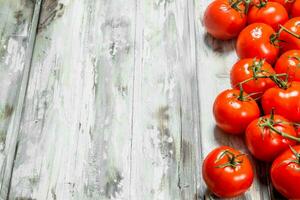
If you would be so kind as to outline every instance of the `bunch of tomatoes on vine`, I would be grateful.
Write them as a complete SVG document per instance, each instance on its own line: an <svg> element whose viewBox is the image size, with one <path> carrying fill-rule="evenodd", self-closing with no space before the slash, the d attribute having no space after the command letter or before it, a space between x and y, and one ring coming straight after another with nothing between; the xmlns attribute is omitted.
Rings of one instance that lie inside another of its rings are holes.
<svg viewBox="0 0 300 200"><path fill-rule="evenodd" d="M239 59L232 67L230 74L231 88L222 92L216 97L213 107L213 112L217 126L227 134L244 136L246 147L255 159L271 164L270 175L273 186L284 196L289 199L300 199L300 117L300 0L215 0L206 7L203 20L207 32L216 39L223 40L236 39L236 52ZM251 162L246 154L229 146L221 146L208 154L203 163L202 171L204 180L212 193L221 198L235 197L241 195L251 187L254 177L254 171Z"/></svg>

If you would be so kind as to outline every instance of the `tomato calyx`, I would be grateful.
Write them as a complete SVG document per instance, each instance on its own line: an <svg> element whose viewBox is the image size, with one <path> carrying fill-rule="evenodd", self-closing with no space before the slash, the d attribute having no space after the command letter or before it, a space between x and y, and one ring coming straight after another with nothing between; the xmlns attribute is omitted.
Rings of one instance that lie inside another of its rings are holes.
<svg viewBox="0 0 300 200"><path fill-rule="evenodd" d="M274 119L274 109L272 109L271 113L269 118L263 117L260 118L258 122L258 126L262 128L263 131L263 133L266 128L273 131L274 132L280 135L285 138L298 142L300 142L300 138L290 135L281 131L274 127L277 125L283 124L286 122L282 121L277 121L277 123Z"/></svg>
<svg viewBox="0 0 300 200"><path fill-rule="evenodd" d="M246 155L244 154L240 154L236 155L230 151L228 150L224 150L215 161L215 163L219 162L224 156L226 156L228 160L226 163L222 164L216 166L216 168L221 168L230 167L235 168L243 163L243 160L239 159L239 157Z"/></svg>
<svg viewBox="0 0 300 200"><path fill-rule="evenodd" d="M288 75L287 73L277 74L273 74L265 70L262 70L262 67L265 61L265 59L260 59L257 61L255 57L253 60L253 64L247 68L252 71L253 76L237 84L242 88L242 85L252 80L256 80L260 78L269 78L279 87L283 89L287 89L288 88L288 84L287 79L288 79ZM286 80L283 80L279 77L283 77L284 75L286 78Z"/></svg>
<svg viewBox="0 0 300 200"><path fill-rule="evenodd" d="M251 95L244 95L244 91L242 86L240 83L239 86L240 91L238 96L237 97L238 100L243 102L247 101L251 101L250 100L249 96Z"/></svg>
<svg viewBox="0 0 300 200"><path fill-rule="evenodd" d="M253 0L229 0L229 3L231 7L232 8L239 12L246 14L248 13L249 8L252 1ZM240 5L243 3L245 7L244 10L244 12L240 7Z"/></svg>
<svg viewBox="0 0 300 200"><path fill-rule="evenodd" d="M265 7L267 5L267 1L261 0L260 0L258 4L255 5L256 7L260 9L261 8Z"/></svg>
<svg viewBox="0 0 300 200"><path fill-rule="evenodd" d="M294 163L300 165L300 153L299 153L291 146L290 145L290 149L296 158L297 159L293 159L289 160L289 163Z"/></svg>
<svg viewBox="0 0 300 200"><path fill-rule="evenodd" d="M244 1L242 0L229 0L229 3L231 7L232 8L239 12L242 12L242 9L239 8L240 4Z"/></svg>

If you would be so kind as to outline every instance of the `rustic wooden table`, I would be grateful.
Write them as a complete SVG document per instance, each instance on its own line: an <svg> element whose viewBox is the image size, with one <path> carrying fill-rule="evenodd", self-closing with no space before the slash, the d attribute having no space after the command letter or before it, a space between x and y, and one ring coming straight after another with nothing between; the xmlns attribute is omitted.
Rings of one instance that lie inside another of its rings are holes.
<svg viewBox="0 0 300 200"><path fill-rule="evenodd" d="M242 139L225 135L216 128L212 115L212 103L216 95L222 90L229 87L228 73L231 66L236 60L234 49L234 42L222 42L214 40L206 35L201 23L203 12L209 1L205 0L43 0L0 0L0 171L0 198L22 200L37 199L70 200L101 199L128 200L176 200L215 199L207 192L200 173L202 159L213 148L220 145L229 145L246 151ZM267 177L267 166L256 162L257 177L254 184L246 195L237 199L265 200L275 198Z"/></svg>

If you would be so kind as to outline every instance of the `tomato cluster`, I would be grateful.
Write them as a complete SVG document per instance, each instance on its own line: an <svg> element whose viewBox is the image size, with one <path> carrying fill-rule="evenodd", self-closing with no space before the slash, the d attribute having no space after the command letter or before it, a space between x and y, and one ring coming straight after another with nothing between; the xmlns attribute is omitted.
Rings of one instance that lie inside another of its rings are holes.
<svg viewBox="0 0 300 200"><path fill-rule="evenodd" d="M244 136L247 148L255 159L266 162L273 162L270 171L272 184L281 194L290 199L300 199L300 191L297 186L300 181L300 133L300 31L300 0L214 0L207 8L204 14L204 25L208 33L217 39L226 40L236 38L236 52L239 59L232 67L230 74L231 88L222 92L217 96L213 105L213 113L217 126L227 134ZM212 151L204 160L202 170L204 180L211 191L216 195L222 198L234 197L242 194L249 189L253 181L253 167L246 155L237 150L227 146L222 146Z"/></svg>

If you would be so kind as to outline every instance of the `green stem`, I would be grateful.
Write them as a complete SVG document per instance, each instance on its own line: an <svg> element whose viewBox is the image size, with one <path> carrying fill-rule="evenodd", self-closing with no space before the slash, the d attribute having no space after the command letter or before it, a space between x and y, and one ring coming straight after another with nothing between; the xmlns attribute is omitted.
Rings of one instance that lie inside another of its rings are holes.
<svg viewBox="0 0 300 200"><path fill-rule="evenodd" d="M268 118L261 118L261 120L259 122L259 126L265 128L265 127L269 128L269 129L285 138L287 138L294 141L299 142L300 142L300 138L287 134L279 130L274 127L275 123L278 124L282 122L275 122L274 119L274 109L273 107L270 115L270 116L269 120ZM262 122L264 123L261 123Z"/></svg>
<svg viewBox="0 0 300 200"><path fill-rule="evenodd" d="M290 135L285 133L278 130L273 126L266 126L276 133L282 136L283 137L290 139L297 142L300 142L300 138L293 136Z"/></svg>
<svg viewBox="0 0 300 200"><path fill-rule="evenodd" d="M284 31L293 36L297 38L298 39L300 39L300 35L297 34L293 32L281 25L279 25L280 27L280 29L278 33L280 34L283 30Z"/></svg>

